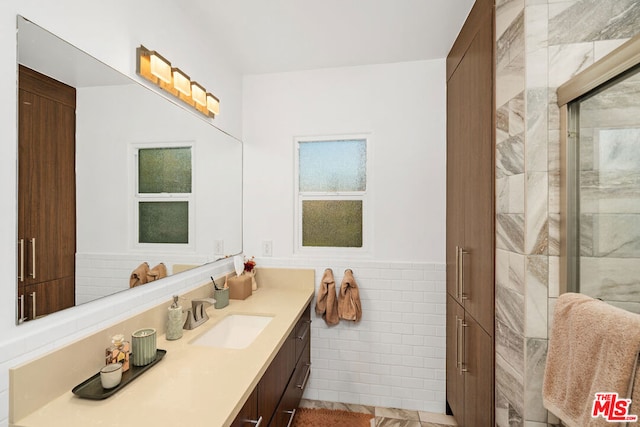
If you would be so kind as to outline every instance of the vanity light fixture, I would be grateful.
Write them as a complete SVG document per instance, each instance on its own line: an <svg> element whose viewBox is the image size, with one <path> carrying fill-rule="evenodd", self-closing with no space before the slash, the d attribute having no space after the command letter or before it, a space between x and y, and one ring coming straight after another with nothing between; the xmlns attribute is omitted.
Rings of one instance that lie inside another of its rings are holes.
<svg viewBox="0 0 640 427"><path fill-rule="evenodd" d="M207 110L215 115L219 114L219 99L212 94L207 92L206 96L207 100Z"/></svg>
<svg viewBox="0 0 640 427"><path fill-rule="evenodd" d="M207 103L206 102L206 90L202 86L195 82L191 82L191 86L192 98L194 102L201 106L206 107Z"/></svg>
<svg viewBox="0 0 640 427"><path fill-rule="evenodd" d="M191 95L191 89L190 78L180 70L177 68L173 68L172 71L173 81L175 89L182 94L187 97Z"/></svg>
<svg viewBox="0 0 640 427"><path fill-rule="evenodd" d="M169 62L155 51L149 52L150 60L150 71L152 75L153 75L162 81L170 84L172 80L171 71L171 66Z"/></svg>
<svg viewBox="0 0 640 427"><path fill-rule="evenodd" d="M179 69L171 66L171 63L155 51L150 50L141 45L137 50L137 66L136 73L194 108L201 113L208 117L214 117L219 114L219 99L210 93L201 85L191 80L189 76Z"/></svg>

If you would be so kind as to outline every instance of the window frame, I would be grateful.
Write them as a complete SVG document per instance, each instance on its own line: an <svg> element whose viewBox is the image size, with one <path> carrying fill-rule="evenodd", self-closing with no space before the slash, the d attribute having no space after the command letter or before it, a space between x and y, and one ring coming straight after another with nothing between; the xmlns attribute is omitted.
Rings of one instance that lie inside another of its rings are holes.
<svg viewBox="0 0 640 427"><path fill-rule="evenodd" d="M131 247L135 250L139 250L147 252L195 252L195 238L196 234L195 213L196 176L195 163L196 150L194 141L132 143L130 150L132 184L130 187L131 191L132 219L133 229L131 235ZM139 193L139 150L144 149L164 149L167 148L189 148L191 152L191 193ZM188 202L188 243L139 243L139 206L141 202Z"/></svg>
<svg viewBox="0 0 640 427"><path fill-rule="evenodd" d="M371 205L372 195L372 136L368 133L351 134L302 136L294 136L294 255L313 256L342 255L367 257L371 255L372 248L371 241L371 233L373 221ZM310 191L304 192L300 191L300 176L299 172L300 148L300 143L317 142L351 141L354 140L364 140L366 153L365 178L365 191L350 191L328 192ZM302 203L307 200L362 200L362 247L308 246L302 246Z"/></svg>

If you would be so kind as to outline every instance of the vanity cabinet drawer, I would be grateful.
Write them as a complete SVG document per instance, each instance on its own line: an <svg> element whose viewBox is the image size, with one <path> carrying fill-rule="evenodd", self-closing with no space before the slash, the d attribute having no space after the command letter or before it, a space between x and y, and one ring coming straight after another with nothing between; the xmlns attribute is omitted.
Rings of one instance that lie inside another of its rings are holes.
<svg viewBox="0 0 640 427"><path fill-rule="evenodd" d="M304 348L310 343L311 327L311 322L310 305L308 305L301 317L297 323L294 330L295 336L294 335L295 343L295 357L297 361L300 357Z"/></svg>
<svg viewBox="0 0 640 427"><path fill-rule="evenodd" d="M272 421L269 427L287 427L294 416L297 409L307 383L309 379L311 370L310 355L310 345L308 342L306 346L302 351L302 355L299 359L291 379L277 409Z"/></svg>

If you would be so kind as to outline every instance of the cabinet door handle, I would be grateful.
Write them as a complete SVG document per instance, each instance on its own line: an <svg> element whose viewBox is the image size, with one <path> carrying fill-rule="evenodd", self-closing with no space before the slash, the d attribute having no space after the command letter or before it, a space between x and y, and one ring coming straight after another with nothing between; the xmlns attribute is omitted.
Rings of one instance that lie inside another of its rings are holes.
<svg viewBox="0 0 640 427"><path fill-rule="evenodd" d="M24 248L24 239L19 239L19 260L20 264L19 269L19 273L18 278L20 282L24 282L24 272L25 262L24 255L25 257Z"/></svg>
<svg viewBox="0 0 640 427"><path fill-rule="evenodd" d="M460 357L459 372L461 376L468 371L465 366L466 349L465 342L465 329L468 325L465 323L463 317L460 320Z"/></svg>
<svg viewBox="0 0 640 427"><path fill-rule="evenodd" d="M290 411L283 411L286 413L290 414L289 422L287 423L287 427L290 427L293 420L295 416L296 410L297 409L294 409Z"/></svg>
<svg viewBox="0 0 640 427"><path fill-rule="evenodd" d="M459 296L457 297L461 300L465 300L469 298L467 296L464 292L464 255L469 254L463 247L459 247L459 253L458 260L459 258L458 267L459 265L458 278L459 288L458 292Z"/></svg>
<svg viewBox="0 0 640 427"><path fill-rule="evenodd" d="M458 301L460 299L459 292L459 271L460 273L459 264L459 259L460 255L459 246L456 246L455 249L455 280L455 296Z"/></svg>
<svg viewBox="0 0 640 427"><path fill-rule="evenodd" d="M32 299L32 319L35 319L37 315L36 293L35 291L30 294Z"/></svg>
<svg viewBox="0 0 640 427"><path fill-rule="evenodd" d="M32 247L32 271L30 275L28 275L34 279L36 278L36 240L37 239L34 238L30 239Z"/></svg>
<svg viewBox="0 0 640 427"><path fill-rule="evenodd" d="M308 363L306 364L307 368L302 384L298 384L296 387L302 390L306 387L306 384L310 375L310 371L311 363Z"/></svg>
<svg viewBox="0 0 640 427"><path fill-rule="evenodd" d="M24 294L18 297L19 305L19 311L18 324L22 323L27 319L24 314L25 313L24 308Z"/></svg>
<svg viewBox="0 0 640 427"><path fill-rule="evenodd" d="M459 375L463 375L468 370L464 367L465 351L465 345L464 340L465 334L464 329L468 325L464 322L464 318L460 318L456 315L456 362Z"/></svg>
<svg viewBox="0 0 640 427"><path fill-rule="evenodd" d="M259 427L261 424L263 419L261 415L258 419L259 420L247 420L248 423L253 424L256 426L254 427Z"/></svg>
<svg viewBox="0 0 640 427"><path fill-rule="evenodd" d="M312 320L308 320L303 323L305 323L307 327L306 327L304 332L301 336L297 336L298 341L299 340L303 340L307 337L306 336L310 329L311 321Z"/></svg>
<svg viewBox="0 0 640 427"><path fill-rule="evenodd" d="M460 337L461 335L460 324L462 320L457 315L456 317L456 368L459 374L460 372L460 367L461 363L460 359L461 349Z"/></svg>

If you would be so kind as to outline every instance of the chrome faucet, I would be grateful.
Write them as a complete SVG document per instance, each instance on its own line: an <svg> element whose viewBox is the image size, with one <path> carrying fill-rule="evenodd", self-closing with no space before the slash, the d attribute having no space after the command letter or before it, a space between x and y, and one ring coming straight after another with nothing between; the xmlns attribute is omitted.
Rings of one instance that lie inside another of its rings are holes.
<svg viewBox="0 0 640 427"><path fill-rule="evenodd" d="M192 307L187 310L187 316L184 324L183 329L190 330L194 329L204 323L209 319L205 309L205 304L215 304L216 300L213 298L203 298L201 299L196 299L192 300Z"/></svg>

